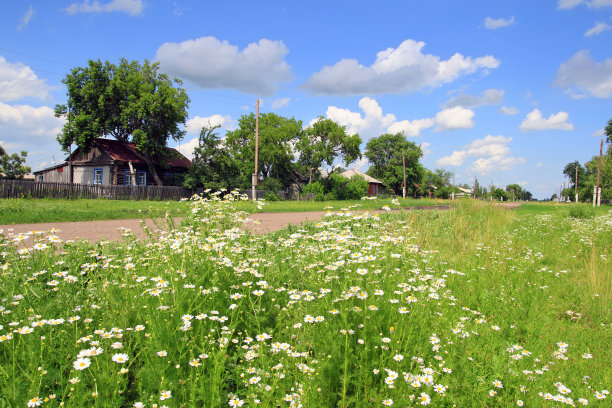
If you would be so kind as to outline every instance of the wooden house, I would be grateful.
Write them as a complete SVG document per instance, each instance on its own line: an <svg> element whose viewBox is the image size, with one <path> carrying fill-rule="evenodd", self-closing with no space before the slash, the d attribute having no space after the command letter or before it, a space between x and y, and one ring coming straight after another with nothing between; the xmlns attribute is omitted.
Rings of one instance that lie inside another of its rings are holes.
<svg viewBox="0 0 612 408"><path fill-rule="evenodd" d="M133 144L110 139L97 139L90 150L85 153L78 149L73 152L64 163L35 172L36 181L47 182L56 182L82 184L121 185L156 185L155 180L146 163L144 156ZM174 175L186 173L192 162L173 148L166 148L168 155L164 162L155 163L155 170L165 186Z"/></svg>

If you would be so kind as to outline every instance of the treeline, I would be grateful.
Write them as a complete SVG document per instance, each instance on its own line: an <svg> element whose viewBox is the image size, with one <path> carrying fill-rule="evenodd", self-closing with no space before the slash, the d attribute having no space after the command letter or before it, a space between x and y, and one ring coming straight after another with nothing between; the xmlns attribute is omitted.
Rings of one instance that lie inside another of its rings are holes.
<svg viewBox="0 0 612 408"><path fill-rule="evenodd" d="M405 163L407 196L427 196L448 197L451 192L450 183L451 173L443 169L429 170L420 163L423 153L421 147L410 141L402 134L383 134L368 141L363 152L359 149L362 141L358 134L349 134L344 127L329 119L321 117L310 126L304 127L302 121L277 115L273 113L264 113L259 118L257 188L276 191L300 187L302 191L316 194L318 199L341 199L360 198L367 192L368 184L365 180L357 178L349 180L341 176L341 172L359 160L367 158L371 166L364 173L383 182L386 194L402 195ZM255 171L255 137L256 117L253 113L240 117L237 129L229 131L223 136L218 133L219 126L206 126L202 128L192 161L193 165L183 181L185 187L233 188L248 189L252 184L252 175Z"/></svg>

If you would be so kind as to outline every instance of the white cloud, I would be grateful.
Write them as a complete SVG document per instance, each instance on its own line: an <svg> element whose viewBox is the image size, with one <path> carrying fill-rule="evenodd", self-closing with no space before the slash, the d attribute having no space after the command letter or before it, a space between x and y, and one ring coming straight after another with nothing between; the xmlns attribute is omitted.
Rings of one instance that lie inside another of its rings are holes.
<svg viewBox="0 0 612 408"><path fill-rule="evenodd" d="M502 102L504 94L504 90L498 89L486 89L481 96L477 96L466 94L461 94L452 98L444 104L444 108L451 108L456 106L460 106L466 108L474 108L484 106L498 105Z"/></svg>
<svg viewBox="0 0 612 408"><path fill-rule="evenodd" d="M356 169L362 171L368 170L366 168L367 165L368 167L369 163L368 159L364 156L356 162L351 166L352 169Z"/></svg>
<svg viewBox="0 0 612 408"><path fill-rule="evenodd" d="M49 87L45 84L45 80L39 79L29 66L18 63L13 64L7 61L0 55L0 101L14 101L28 97L32 97L46 100L49 96Z"/></svg>
<svg viewBox="0 0 612 408"><path fill-rule="evenodd" d="M395 122L387 128L387 132L393 134L403 132L405 136L410 137L420 137L420 132L425 129L432 127L435 123L433 119L429 118L422 119L416 119L412 121L406 120Z"/></svg>
<svg viewBox="0 0 612 408"><path fill-rule="evenodd" d="M567 122L569 116L567 112L560 112L556 114L551 114L547 119L543 117L541 111L537 108L527 114L527 115L520 125L520 130L524 132L528 131L543 130L573 130L573 124Z"/></svg>
<svg viewBox="0 0 612 408"><path fill-rule="evenodd" d="M341 125L346 127L348 133L353 134L357 133L361 136L362 140L367 140L373 137L377 137L396 121L396 117L392 114L383 115L382 109L374 99L367 97L363 97L359 102L360 109L364 112L363 116L359 113L333 106L329 106L326 113L327 117Z"/></svg>
<svg viewBox="0 0 612 408"><path fill-rule="evenodd" d="M430 148L431 147L431 143L427 142L424 142L419 145L423 153L423 158L425 158L431 154L432 152Z"/></svg>
<svg viewBox="0 0 612 408"><path fill-rule="evenodd" d="M590 8L612 7L612 0L558 0L558 9L571 9L577 6L582 4L586 4Z"/></svg>
<svg viewBox="0 0 612 408"><path fill-rule="evenodd" d="M599 22L595 24L595 26L588 30L584 35L586 37L590 37L596 35L598 35L605 31L610 30L612 29L612 25L603 22Z"/></svg>
<svg viewBox="0 0 612 408"><path fill-rule="evenodd" d="M196 116L186 122L185 129L188 134L192 134L199 135L201 129L205 126L219 126L224 127L232 123L231 116L223 116L219 114L215 114L208 117L204 117Z"/></svg>
<svg viewBox="0 0 612 408"><path fill-rule="evenodd" d="M442 131L462 129L469 129L474 127L473 117L474 113L472 110L463 108L460 105L452 108L446 109L437 113L434 119L437 127L433 130L437 132Z"/></svg>
<svg viewBox="0 0 612 408"><path fill-rule="evenodd" d="M272 102L271 107L271 109L278 109L282 107L288 106L292 98L286 97L283 98L276 99Z"/></svg>
<svg viewBox="0 0 612 408"><path fill-rule="evenodd" d="M16 105L12 106L0 102L0 139L9 146L13 146L15 150L26 150L39 149L45 145L53 145L53 148L58 148L56 137L66 120L55 117L53 109L46 106L38 107L34 107L27 105Z"/></svg>
<svg viewBox="0 0 612 408"><path fill-rule="evenodd" d="M227 88L264 96L274 94L281 83L290 81L293 77L290 67L284 59L289 51L281 41L274 41L263 39L256 43L250 43L243 51L225 41L221 41L214 37L208 36L176 43L164 43L157 50L155 60L159 62L163 71L189 81L202 88Z"/></svg>
<svg viewBox="0 0 612 408"><path fill-rule="evenodd" d="M143 0L113 0L107 3L101 3L96 0L93 1L85 0L80 3L72 3L65 9L68 14L73 15L79 13L89 13L112 12L122 12L132 16L141 15L144 8Z"/></svg>
<svg viewBox="0 0 612 408"><path fill-rule="evenodd" d="M486 17L484 24L485 28L494 30L497 29L509 26L514 24L515 22L514 16L506 20L505 18L494 19L490 17Z"/></svg>
<svg viewBox="0 0 612 408"><path fill-rule="evenodd" d="M446 156L441 158L436 161L436 167L440 168L447 167L457 167L463 164L463 163L467 157L467 153L464 149L460 151L454 151L450 156Z"/></svg>
<svg viewBox="0 0 612 408"><path fill-rule="evenodd" d="M507 170L514 166L525 162L524 158L510 156L510 149L508 145L512 140L511 136L507 138L501 135L497 136L488 135L482 139L476 139L468 145L464 146L464 150L459 150L455 151L449 156L440 158L436 162L436 167L454 167L461 166L468 157L478 157L469 167L467 171L481 175L487 175L494 171L501 170Z"/></svg>
<svg viewBox="0 0 612 408"><path fill-rule="evenodd" d="M603 137L605 134L605 129L599 129L591 134L592 137Z"/></svg>
<svg viewBox="0 0 612 408"><path fill-rule="evenodd" d="M510 107L502 106L501 108L500 106L499 112L506 115L514 115L519 113L519 111L518 109L514 107Z"/></svg>
<svg viewBox="0 0 612 408"><path fill-rule="evenodd" d="M554 83L555 86L567 88L567 92L574 95L581 96L578 92L587 95L602 98L609 98L612 94L612 58L608 58L602 62L596 62L590 57L590 53L586 49L578 52L567 61L562 63L557 73Z"/></svg>
<svg viewBox="0 0 612 408"><path fill-rule="evenodd" d="M451 82L461 76L471 74L480 70L484 71L499 67L500 61L490 55L476 58L466 57L458 53L446 60L431 54L423 54L422 49L426 44L409 39L403 42L396 48L389 48L377 53L376 60L371 66L364 66L354 59L344 59L331 66L326 66L320 71L313 74L306 83L304 87L313 94L338 95L351 95L367 93L373 94L390 93L400 94L438 86Z"/></svg>
<svg viewBox="0 0 612 408"><path fill-rule="evenodd" d="M29 23L34 14L34 10L32 6L30 6L24 15L21 23L20 24L17 29L20 31L24 29Z"/></svg>

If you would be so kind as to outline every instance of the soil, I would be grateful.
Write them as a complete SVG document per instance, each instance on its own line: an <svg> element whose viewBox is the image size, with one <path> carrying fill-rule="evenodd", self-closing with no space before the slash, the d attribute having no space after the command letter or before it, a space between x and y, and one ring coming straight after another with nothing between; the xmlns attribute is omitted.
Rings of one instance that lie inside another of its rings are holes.
<svg viewBox="0 0 612 408"><path fill-rule="evenodd" d="M0 232L6 236L15 235L22 233L32 233L36 231L48 234L54 227L58 237L64 241L69 240L86 240L92 242L98 242L102 240L111 241L117 241L122 239L122 234L129 230L139 238L144 239L148 237L144 227L150 231L167 230L168 226L164 221L155 223L151 220L146 220L145 225L141 225L141 219L127 219L125 220L115 220L72 222L43 223L31 224L0 225ZM248 230L255 233L268 233L284 228L289 225L298 225L305 221L317 221L323 218L325 211L314 211L310 212L272 213L256 213L249 216L252 221L243 226ZM419 210L441 210L448 209L448 206L439 206L435 207L420 207ZM518 208L519 203L498 203L505 208ZM180 220L175 220L177 226Z"/></svg>

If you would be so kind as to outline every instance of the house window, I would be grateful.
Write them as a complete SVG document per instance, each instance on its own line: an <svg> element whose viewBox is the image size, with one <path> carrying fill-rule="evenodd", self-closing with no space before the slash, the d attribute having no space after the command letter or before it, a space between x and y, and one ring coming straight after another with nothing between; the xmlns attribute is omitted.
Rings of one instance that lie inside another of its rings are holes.
<svg viewBox="0 0 612 408"><path fill-rule="evenodd" d="M43 175L41 174L39 175L37 175L36 181L39 182L43 182Z"/></svg>
<svg viewBox="0 0 612 408"><path fill-rule="evenodd" d="M132 183L132 174L129 170L125 170L125 179L124 184L127 185L131 185Z"/></svg>
<svg viewBox="0 0 612 408"><path fill-rule="evenodd" d="M94 177L93 184L97 184L101 185L102 184L103 176L103 169L99 168L95 168L94 171Z"/></svg>
<svg viewBox="0 0 612 408"><path fill-rule="evenodd" d="M147 183L147 175L146 171L138 171L138 179L137 181L138 185L146 185Z"/></svg>

